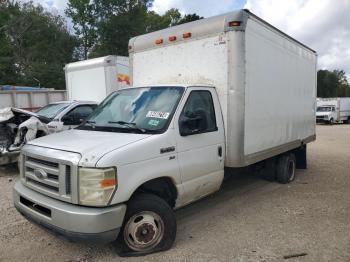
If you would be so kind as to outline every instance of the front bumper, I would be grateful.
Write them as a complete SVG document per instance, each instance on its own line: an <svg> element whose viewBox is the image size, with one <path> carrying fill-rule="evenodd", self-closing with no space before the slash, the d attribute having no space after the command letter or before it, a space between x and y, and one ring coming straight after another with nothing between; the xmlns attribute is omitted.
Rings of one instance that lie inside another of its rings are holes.
<svg viewBox="0 0 350 262"><path fill-rule="evenodd" d="M18 161L18 158L20 154L20 151L15 151L11 152L5 151L4 152L0 152L0 166L3 165L10 164Z"/></svg>
<svg viewBox="0 0 350 262"><path fill-rule="evenodd" d="M46 196L36 192L24 186L21 181L17 181L14 187L13 193L14 197L14 204L17 210L25 217L29 220L52 231L57 234L74 241L87 241L110 242L116 239L121 228L126 210L126 205L122 204L116 206L101 208L85 207L63 202Z"/></svg>
<svg viewBox="0 0 350 262"><path fill-rule="evenodd" d="M316 116L316 122L319 123L324 123L329 122L329 121L328 117L319 117L317 118Z"/></svg>

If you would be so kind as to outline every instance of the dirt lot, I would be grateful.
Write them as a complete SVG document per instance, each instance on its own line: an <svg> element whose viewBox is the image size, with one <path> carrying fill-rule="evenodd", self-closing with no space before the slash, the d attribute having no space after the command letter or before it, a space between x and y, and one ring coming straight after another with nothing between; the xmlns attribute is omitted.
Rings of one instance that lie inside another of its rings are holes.
<svg viewBox="0 0 350 262"><path fill-rule="evenodd" d="M298 171L296 179L291 185L283 185L263 181L253 176L242 176L230 178L219 192L186 208L177 211L178 233L174 247L169 251L140 258L132 258L122 259L116 255L113 244L102 246L72 243L62 240L31 224L19 215L12 205L12 187L17 175L15 168L0 169L0 261L172 261L283 261L286 255L306 253L303 257L291 258L285 261L350 261L350 125L338 125L334 126L317 126L317 142L310 144L308 153L309 167L307 171Z"/></svg>

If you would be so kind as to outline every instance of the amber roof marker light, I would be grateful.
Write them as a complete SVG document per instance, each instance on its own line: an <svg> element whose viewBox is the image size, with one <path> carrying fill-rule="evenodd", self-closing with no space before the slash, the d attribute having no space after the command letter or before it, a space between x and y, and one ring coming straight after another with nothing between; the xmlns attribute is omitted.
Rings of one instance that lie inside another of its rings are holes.
<svg viewBox="0 0 350 262"><path fill-rule="evenodd" d="M161 37L159 40L158 38L155 42L155 44L157 44L158 45L163 43L163 39Z"/></svg>
<svg viewBox="0 0 350 262"><path fill-rule="evenodd" d="M183 32L183 37L184 39L189 38L193 35L192 34L191 32L185 32L184 34Z"/></svg>
<svg viewBox="0 0 350 262"><path fill-rule="evenodd" d="M230 21L228 24L229 27L236 27L241 25L243 23L240 21Z"/></svg>
<svg viewBox="0 0 350 262"><path fill-rule="evenodd" d="M177 37L175 36L169 36L168 40L171 42L176 41Z"/></svg>

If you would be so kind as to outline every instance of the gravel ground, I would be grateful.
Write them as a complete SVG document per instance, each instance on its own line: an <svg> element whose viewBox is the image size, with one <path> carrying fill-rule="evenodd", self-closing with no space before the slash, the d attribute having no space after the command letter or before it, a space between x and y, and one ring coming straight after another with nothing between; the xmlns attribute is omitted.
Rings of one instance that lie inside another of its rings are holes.
<svg viewBox="0 0 350 262"><path fill-rule="evenodd" d="M121 258L116 255L113 243L105 246L72 243L58 238L28 222L16 212L12 204L12 187L17 175L16 169L9 167L0 170L0 261L166 261L283 261L285 256L304 253L302 257L291 258L285 261L350 261L350 125L321 126L317 127L317 141L309 145L308 156L309 170L298 170L296 179L292 184L284 185L263 181L251 175L231 177L218 193L191 205L176 212L178 227L177 238L173 248L169 251L138 258Z"/></svg>

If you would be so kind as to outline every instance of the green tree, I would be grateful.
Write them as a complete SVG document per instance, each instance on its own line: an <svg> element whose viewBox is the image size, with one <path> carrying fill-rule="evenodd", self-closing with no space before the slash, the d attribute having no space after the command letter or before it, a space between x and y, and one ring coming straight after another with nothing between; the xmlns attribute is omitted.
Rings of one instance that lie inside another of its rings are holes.
<svg viewBox="0 0 350 262"><path fill-rule="evenodd" d="M0 78L0 82L3 84L26 85L37 86L40 81L41 86L62 89L65 87L65 78L63 68L65 64L72 61L75 48L78 44L76 38L70 35L67 30L65 21L62 17L53 15L47 12L40 6L34 6L31 2L23 4L9 2L1 11L7 16L1 16L0 20L5 17L3 24L1 33L3 42L8 45L1 45L0 51L1 55L0 64L8 69L7 75Z"/></svg>
<svg viewBox="0 0 350 262"><path fill-rule="evenodd" d="M178 21L177 25L186 23L202 19L205 17L202 17L194 13L192 14L187 14Z"/></svg>
<svg viewBox="0 0 350 262"><path fill-rule="evenodd" d="M350 87L347 79L346 74L343 70L336 70L332 71L324 70L319 70L317 74L317 96L320 97L343 97L350 96Z"/></svg>
<svg viewBox="0 0 350 262"><path fill-rule="evenodd" d="M90 57L96 57L111 54L128 55L128 42L131 37L142 34L146 33L147 23L146 25L147 17L147 12L153 1L154 0L131 0L127 1L117 0L100 0L97 5L98 21L97 28L98 26L99 37L96 45Z"/></svg>
<svg viewBox="0 0 350 262"><path fill-rule="evenodd" d="M202 17L201 17L196 14L190 14L183 16L181 14L178 9L173 8L169 10L163 15L162 16L153 11L148 12L146 32L150 32L163 29L181 24L198 20L204 18Z"/></svg>
<svg viewBox="0 0 350 262"><path fill-rule="evenodd" d="M87 0L69 0L68 4L68 8L65 10L65 14L72 19L74 29L76 34L79 38L81 42L81 46L84 59L87 59L89 53L96 43L97 39L97 24L96 9L96 5L93 1Z"/></svg>
<svg viewBox="0 0 350 262"><path fill-rule="evenodd" d="M149 8L152 4L153 0L132 0L128 1L114 0L103 0L99 1L96 1L97 25L99 34L97 43L90 55L90 57L96 57L111 54L128 55L128 51L127 48L129 39L135 36L159 30L187 22L197 20L202 18L195 14L182 16L178 9L169 9L164 15L160 15L153 11L150 11Z"/></svg>
<svg viewBox="0 0 350 262"><path fill-rule="evenodd" d="M1 0L0 3L0 83L15 83L17 79L13 48L8 34L6 33L7 29L7 22L11 17L11 13L18 12L20 7L17 5L10 6L9 2Z"/></svg>

